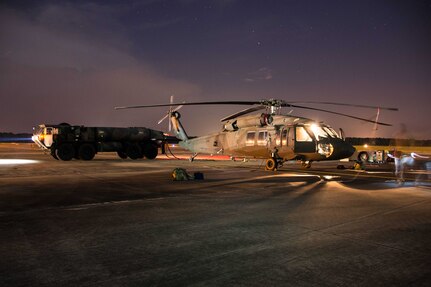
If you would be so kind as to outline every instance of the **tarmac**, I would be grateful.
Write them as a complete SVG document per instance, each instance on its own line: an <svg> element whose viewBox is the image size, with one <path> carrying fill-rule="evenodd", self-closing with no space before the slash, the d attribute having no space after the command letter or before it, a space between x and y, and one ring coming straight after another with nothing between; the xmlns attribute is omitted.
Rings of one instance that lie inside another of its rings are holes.
<svg viewBox="0 0 431 287"><path fill-rule="evenodd" d="M349 168L352 164L344 163L346 169L336 169L340 162L316 163L308 171L291 162L275 172L264 171L262 160L232 161L222 158L199 158L193 162L160 156L157 160L121 160L113 153L99 154L91 161L57 161L31 144L0 144L0 286L431 286L431 183L429 171L408 171L404 185L399 184L393 174L393 166L366 166L366 170L356 171ZM189 173L203 172L204 180L172 181L172 170L177 167L185 168Z"/></svg>

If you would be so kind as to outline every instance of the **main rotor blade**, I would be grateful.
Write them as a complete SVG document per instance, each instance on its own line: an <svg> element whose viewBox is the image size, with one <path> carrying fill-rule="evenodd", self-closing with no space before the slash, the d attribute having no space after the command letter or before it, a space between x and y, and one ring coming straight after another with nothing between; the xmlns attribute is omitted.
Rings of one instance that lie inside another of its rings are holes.
<svg viewBox="0 0 431 287"><path fill-rule="evenodd" d="M352 104L342 103L332 102L328 102L310 101L293 101L288 103L297 104L317 104L332 105L347 106L364 108L368 108L377 109L394 111L398 111L398 108L387 107L373 106L366 105Z"/></svg>
<svg viewBox="0 0 431 287"><path fill-rule="evenodd" d="M116 110L122 109L143 108L156 107L160 107L176 105L222 105L258 105L258 107L252 107L239 112L245 114L249 112L254 109L258 110L262 108L259 107L291 107L311 110L324 112L334 114L351 118L363 121L377 124L387 126L392 126L390 124L379 122L374 121L359 117L353 116L346 114L323 109L309 107L291 104L283 100L269 99L270 100L247 101L217 101L205 102L173 103L166 104L148 105L139 105L131 106L115 107ZM359 105L339 103L327 102L309 102L307 103L323 104L327 104L358 107L377 108L391 110L396 111L399 109L395 108L386 108L374 106ZM227 120L233 118L234 115L238 116L238 114L234 114L221 120ZM294 103L300 103L298 102L291 102Z"/></svg>
<svg viewBox="0 0 431 287"><path fill-rule="evenodd" d="M308 107L296 105L287 104L286 106L291 107L311 110L324 112L328 113L342 116L359 120L372 123L375 124L377 124L385 126L392 126L391 124L383 123L384 122L379 122L363 118L350 115L332 111L323 109Z"/></svg>
<svg viewBox="0 0 431 287"><path fill-rule="evenodd" d="M268 100L244 101L220 101L198 102L193 102L171 103L167 104L145 105L126 106L120 107L115 107L115 109L129 109L136 108L159 107L167 106L184 105L253 105L276 106L290 106L290 104L319 104L332 105L347 106L365 108L371 108L375 109L379 108L385 110L398 111L398 108L374 106L364 105L333 102L304 101L297 101L287 102L283 100L270 99Z"/></svg>
<svg viewBox="0 0 431 287"><path fill-rule="evenodd" d="M159 107L181 105L248 105L261 104L261 101L213 101L209 102L192 102L172 103L166 104L146 105L139 105L131 106L115 107L114 109L118 110L121 109L143 108L155 107Z"/></svg>
<svg viewBox="0 0 431 287"><path fill-rule="evenodd" d="M223 118L219 121L223 122L240 116L256 111L266 108L265 106L261 105L257 106L256 106L248 108L233 114Z"/></svg>

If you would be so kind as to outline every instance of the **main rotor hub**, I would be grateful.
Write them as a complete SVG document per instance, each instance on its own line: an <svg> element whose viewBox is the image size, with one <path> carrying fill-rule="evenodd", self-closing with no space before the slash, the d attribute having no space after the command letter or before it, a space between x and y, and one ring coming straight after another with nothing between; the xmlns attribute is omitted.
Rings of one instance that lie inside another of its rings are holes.
<svg viewBox="0 0 431 287"><path fill-rule="evenodd" d="M266 106L266 108L272 116L273 115L278 114L281 108L282 107L286 105L286 102L282 100L272 99L268 99L270 100L261 100L260 103L262 106Z"/></svg>
<svg viewBox="0 0 431 287"><path fill-rule="evenodd" d="M264 100L266 99L260 101L261 105L268 106L266 107L271 107L280 108L285 102L283 100L273 99Z"/></svg>
<svg viewBox="0 0 431 287"><path fill-rule="evenodd" d="M270 99L268 100L261 100L260 103L261 105L266 106L267 110L269 110L269 113L272 115L276 114L280 110L282 106L286 105L285 101L276 99Z"/></svg>

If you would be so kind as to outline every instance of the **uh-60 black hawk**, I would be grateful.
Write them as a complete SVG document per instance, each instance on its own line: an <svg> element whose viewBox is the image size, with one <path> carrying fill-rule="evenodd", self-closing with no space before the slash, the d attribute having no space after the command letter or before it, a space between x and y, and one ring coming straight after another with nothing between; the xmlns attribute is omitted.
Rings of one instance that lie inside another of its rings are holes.
<svg viewBox="0 0 431 287"><path fill-rule="evenodd" d="M371 106L326 102L287 102L283 100L271 99L255 101L228 101L172 103L166 104L144 105L118 107L114 109L148 108L170 106L169 111L165 118L169 116L176 137L180 140L179 145L194 153L191 160L199 153L227 155L234 157L248 157L266 159L266 170L277 170L285 161L296 160L300 161L304 167L309 168L312 161L319 161L338 160L350 157L355 152L355 148L344 140L343 132L340 128L340 135L328 125L307 118L294 116L289 114L281 114L281 107L297 108L330 113L380 125L391 126L389 124L319 108L297 105L297 103L338 105L396 111L398 109ZM223 127L222 131L204 136L194 137L189 137L181 124L178 109L185 105L250 105L252 106L222 119ZM250 113L266 109L264 113L249 115ZM172 106L178 106L175 110Z"/></svg>

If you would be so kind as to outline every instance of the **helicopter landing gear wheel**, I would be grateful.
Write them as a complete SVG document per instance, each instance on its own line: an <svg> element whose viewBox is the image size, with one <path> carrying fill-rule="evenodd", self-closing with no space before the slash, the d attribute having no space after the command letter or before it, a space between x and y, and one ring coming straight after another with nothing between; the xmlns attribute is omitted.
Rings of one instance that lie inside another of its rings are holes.
<svg viewBox="0 0 431 287"><path fill-rule="evenodd" d="M274 158L268 158L266 161L265 170L272 171L276 171L278 166L278 163L276 159Z"/></svg>
<svg viewBox="0 0 431 287"><path fill-rule="evenodd" d="M303 168L307 169L311 168L311 161L303 161L302 164Z"/></svg>

